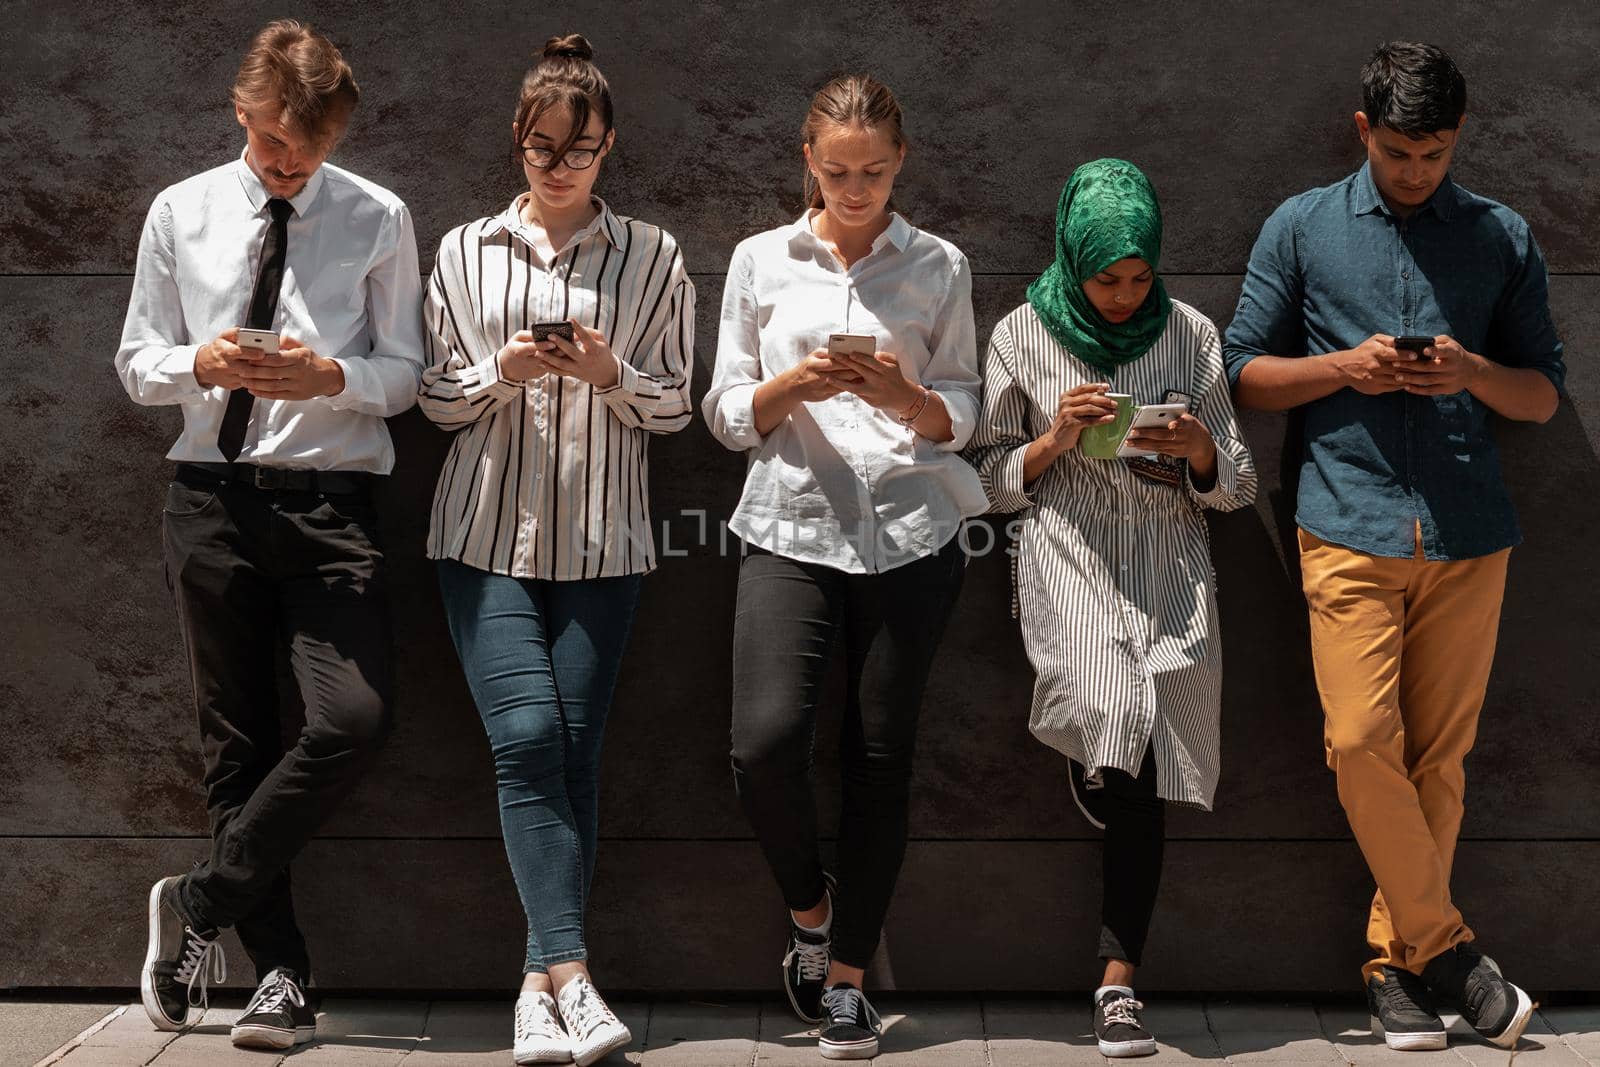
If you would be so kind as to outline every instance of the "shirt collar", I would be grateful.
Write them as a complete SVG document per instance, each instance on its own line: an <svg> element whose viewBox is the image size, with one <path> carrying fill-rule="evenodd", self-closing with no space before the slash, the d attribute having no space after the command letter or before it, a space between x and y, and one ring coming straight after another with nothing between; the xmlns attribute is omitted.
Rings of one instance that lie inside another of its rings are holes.
<svg viewBox="0 0 1600 1067"><path fill-rule="evenodd" d="M1370 161L1363 164L1355 176L1353 209L1357 216L1380 212L1387 215L1393 215L1378 190L1371 174ZM1457 199L1456 188L1448 172L1434 193L1413 214L1431 209L1441 221L1450 222Z"/></svg>
<svg viewBox="0 0 1600 1067"><path fill-rule="evenodd" d="M272 196L246 160L247 148L238 159L236 167L242 189L254 212L259 214L265 211L268 202ZM295 217L303 217L318 196L324 182L324 167L318 166L299 193L289 200Z"/></svg>
<svg viewBox="0 0 1600 1067"><path fill-rule="evenodd" d="M912 225L896 212L891 212L890 225L874 241L870 254L878 252L891 243L897 251L904 252L914 233ZM791 227L790 244L802 243L814 245L824 244L815 233L812 223L818 209L807 209Z"/></svg>
<svg viewBox="0 0 1600 1067"><path fill-rule="evenodd" d="M597 217L575 235L575 240L600 232L618 251L623 248L626 237L626 227L601 198L592 195L591 201L598 209ZM516 196L506 209L489 224L487 233L505 232L516 234L526 227L521 217L521 210L531 194L526 192Z"/></svg>

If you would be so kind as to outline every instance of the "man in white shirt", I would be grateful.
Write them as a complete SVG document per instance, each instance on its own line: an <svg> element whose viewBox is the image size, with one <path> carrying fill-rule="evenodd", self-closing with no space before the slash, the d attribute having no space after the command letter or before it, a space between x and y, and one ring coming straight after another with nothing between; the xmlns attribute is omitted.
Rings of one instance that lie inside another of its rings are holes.
<svg viewBox="0 0 1600 1067"><path fill-rule="evenodd" d="M390 725L391 653L388 608L372 498L374 482L393 468L393 448L383 420L413 404L423 364L420 276L414 231L405 205L389 191L323 162L344 132L359 93L349 67L331 41L286 19L261 30L244 59L231 95L247 144L240 158L174 185L157 196L146 221L116 370L136 403L180 405L185 429L167 457L178 463L163 515L165 561L189 664L201 734L213 852L195 871L158 880L148 898L149 945L141 977L142 1001L157 1029L178 1030L199 1021L209 980L226 978L218 932L232 925L255 965L259 988L232 1031L234 1044L283 1048L312 1038L316 1021L303 995L311 964L290 903L288 866L375 753ZM274 675L281 638L305 704L305 725L291 749L283 749Z"/></svg>

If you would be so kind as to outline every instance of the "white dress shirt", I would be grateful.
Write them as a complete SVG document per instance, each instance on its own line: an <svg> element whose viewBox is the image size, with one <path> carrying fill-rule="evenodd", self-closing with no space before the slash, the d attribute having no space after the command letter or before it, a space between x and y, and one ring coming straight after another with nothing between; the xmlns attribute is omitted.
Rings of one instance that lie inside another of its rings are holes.
<svg viewBox="0 0 1600 1067"><path fill-rule="evenodd" d="M302 401L256 399L239 461L265 466L388 473L393 467L393 448L383 420L412 406L423 364L420 273L413 226L405 205L395 194L339 168L324 163L291 202L285 269L273 327L342 366L346 388L338 395ZM184 411L184 430L167 457L177 461L224 461L216 443L228 396L226 388L202 388L193 375L196 351L226 329L244 324L270 216L268 191L242 157L167 188L154 200L142 232L130 304L115 365L129 395L141 405L178 404Z"/></svg>
<svg viewBox="0 0 1600 1067"><path fill-rule="evenodd" d="M579 580L648 572L656 565L648 496L647 440L685 427L692 417L689 386L694 330L694 289L676 242L664 229L615 214L596 197L597 217L557 250L543 249L521 217L525 193L500 214L455 227L442 239L425 302L429 365L423 374L419 403L425 416L456 435L437 482L427 547L430 559L450 558L481 570L520 578ZM515 333L537 322L572 319L604 335L618 362L618 382L600 390L579 378L547 374L520 383L501 378L496 355Z"/></svg>
<svg viewBox="0 0 1600 1067"><path fill-rule="evenodd" d="M895 215L868 255L846 270L814 231L810 211L797 222L747 239L734 250L723 300L715 373L702 410L714 436L731 449L748 451L746 488L728 527L746 541L781 555L854 573L878 573L935 553L960 531L962 519L988 509L978 474L957 455L973 434L981 398L968 263L958 248ZM907 377L938 393L949 413L955 437L937 445L851 393L800 405L764 438L755 428L753 401L757 386L822 349L834 332L874 335L879 351L894 354Z"/></svg>

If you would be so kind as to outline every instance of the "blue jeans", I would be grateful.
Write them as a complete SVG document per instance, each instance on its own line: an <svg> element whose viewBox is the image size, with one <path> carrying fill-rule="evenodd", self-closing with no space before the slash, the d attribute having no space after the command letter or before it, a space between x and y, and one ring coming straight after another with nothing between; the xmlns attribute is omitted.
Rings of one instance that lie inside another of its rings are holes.
<svg viewBox="0 0 1600 1067"><path fill-rule="evenodd" d="M604 726L639 592L641 575L561 582L505 577L444 559L439 564L439 578L448 624L476 705L487 732L495 764L504 844L529 924L525 972L543 972L552 964L588 958L582 923L594 870L598 830L597 782Z"/></svg>

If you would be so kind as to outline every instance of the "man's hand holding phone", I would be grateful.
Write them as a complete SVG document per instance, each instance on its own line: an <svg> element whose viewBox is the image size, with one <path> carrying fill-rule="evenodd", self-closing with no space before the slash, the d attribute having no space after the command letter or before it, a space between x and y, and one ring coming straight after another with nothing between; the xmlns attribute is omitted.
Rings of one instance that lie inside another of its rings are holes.
<svg viewBox="0 0 1600 1067"><path fill-rule="evenodd" d="M286 334L279 338L279 347L275 354L247 348L240 350L254 357L240 363L237 369L240 385L257 398L272 400L300 401L322 396L334 396L343 391L346 385L343 370L335 361L322 357L293 337Z"/></svg>
<svg viewBox="0 0 1600 1067"><path fill-rule="evenodd" d="M224 331L215 338L198 349L195 356L194 373L196 380L202 387L209 388L219 387L230 390L241 387L239 368L248 364L261 354L258 350L243 350L237 343L239 328L235 327Z"/></svg>
<svg viewBox="0 0 1600 1067"><path fill-rule="evenodd" d="M1482 372L1481 358L1467 351L1450 336L1441 335L1428 340L1429 344L1418 352L1419 358L1414 362L1396 368L1396 380L1405 391L1414 395L1448 395L1467 389ZM1402 342L1414 339L1400 338Z"/></svg>
<svg viewBox="0 0 1600 1067"><path fill-rule="evenodd" d="M1353 349L1330 353L1323 357L1331 363L1345 380L1346 385L1366 395L1379 395L1400 390L1403 386L1396 378L1397 371L1418 361L1420 356L1412 351L1396 347L1394 336L1376 333Z"/></svg>

